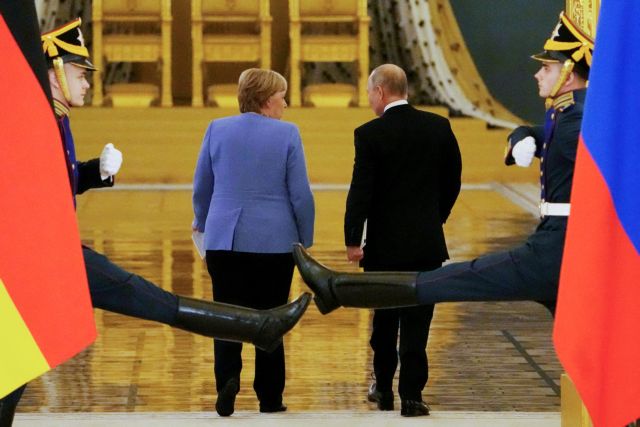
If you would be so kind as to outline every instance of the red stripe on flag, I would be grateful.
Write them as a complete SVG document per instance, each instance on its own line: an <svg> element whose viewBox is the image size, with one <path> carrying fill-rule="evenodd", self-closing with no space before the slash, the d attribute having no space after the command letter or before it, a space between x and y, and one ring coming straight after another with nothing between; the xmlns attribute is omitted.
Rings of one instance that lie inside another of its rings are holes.
<svg viewBox="0 0 640 427"><path fill-rule="evenodd" d="M579 144L571 200L572 205L563 259L554 332L554 341L559 359L574 382L596 426L623 426L640 417L640 372L638 368L640 349L637 331L640 326L640 257L621 225L615 210L612 199L603 177L581 139Z"/></svg>
<svg viewBox="0 0 640 427"><path fill-rule="evenodd" d="M10 296L48 363L53 367L79 352L95 339L95 328L77 226L59 132L50 107L42 89L5 23L0 15L0 45L3 51L0 57L0 139L3 148L0 158L0 274ZM3 351L12 351L11 343L2 342Z"/></svg>

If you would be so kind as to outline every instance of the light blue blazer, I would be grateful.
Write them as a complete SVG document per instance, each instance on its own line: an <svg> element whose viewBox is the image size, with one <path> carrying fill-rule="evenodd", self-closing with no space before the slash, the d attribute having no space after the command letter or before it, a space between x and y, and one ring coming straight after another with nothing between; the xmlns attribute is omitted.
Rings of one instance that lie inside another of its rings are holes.
<svg viewBox="0 0 640 427"><path fill-rule="evenodd" d="M270 118L254 113L243 113L235 116L214 120L209 125L204 137L194 176L193 206L195 215L194 226L204 233L205 246L207 250L226 250L257 253L291 253L293 242L301 242L306 248L313 244L314 218L314 202L307 175L304 153L298 129L294 124Z"/></svg>

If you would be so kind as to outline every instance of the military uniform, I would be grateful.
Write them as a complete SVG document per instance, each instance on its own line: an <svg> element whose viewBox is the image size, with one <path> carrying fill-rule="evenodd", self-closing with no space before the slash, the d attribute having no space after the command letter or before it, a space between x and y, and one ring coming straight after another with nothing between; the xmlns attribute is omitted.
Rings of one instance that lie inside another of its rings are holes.
<svg viewBox="0 0 640 427"><path fill-rule="evenodd" d="M309 302L309 295L304 296L292 303L269 310L258 310L178 296L164 290L140 276L124 270L104 256L87 247L82 246L89 288L93 307L139 318L159 322L205 336L234 341L249 342L266 351L271 351L281 345L281 336L295 325L304 312ZM79 162L76 158L74 141L69 122L69 106L72 96L67 85L64 64L68 63L94 71L79 27L82 22L78 19L43 35L41 39L50 70L54 70L62 94L68 103L55 99L54 108L57 124L60 132L73 198L91 188L112 186L114 182L112 175L103 180L100 169L100 159L93 159L87 162ZM0 401L0 427L11 426L16 407L26 386L22 386Z"/></svg>
<svg viewBox="0 0 640 427"><path fill-rule="evenodd" d="M567 215L544 215L535 231L524 244L508 251L483 256L468 262L450 264L438 270L419 273L417 280L418 299L422 303L431 303L447 301L533 300L541 302L551 310L555 306L567 221ZM542 203L569 204L572 180L586 90L582 89L561 95L547 112L544 126L520 126L509 136L511 145L527 136L532 136L537 144L536 156L540 158L540 183ZM506 159L507 164L514 164L510 149Z"/></svg>
<svg viewBox="0 0 640 427"><path fill-rule="evenodd" d="M83 245L83 252L92 302L93 306L99 308L149 320L157 321L168 324L174 324L178 306L178 297L160 288L137 275L125 271L100 254ZM115 180L112 176L102 179L100 169L100 159L96 158L83 163L76 159L75 146L69 120L69 106L60 100L54 99L54 111L62 142L72 194L75 204L75 196L93 188L113 186ZM65 62L91 70L95 69L89 59L80 28L80 19L42 35L43 49L51 68L62 67ZM66 78L63 71L57 74L58 81ZM63 81L59 86L64 87L67 83Z"/></svg>
<svg viewBox="0 0 640 427"><path fill-rule="evenodd" d="M587 81L590 66L593 41L581 31L565 14L561 13L557 24L544 46L545 50L531 57L544 63L562 63L562 69L547 99L544 126L520 126L510 135L505 160L506 165L514 165L513 149L516 144L529 136L535 140L535 155L540 158L541 221L534 232L522 245L508 251L483 256L469 262L452 264L435 271L420 273L416 279L418 298L421 303L430 303L444 301L477 301L532 300L541 302L554 314L568 216L570 211L570 195L586 90L582 89L557 94L572 71Z"/></svg>
<svg viewBox="0 0 640 427"><path fill-rule="evenodd" d="M86 246L82 246L92 303L94 307L148 320L153 320L171 325L175 323L175 319L178 309L178 297L168 292L139 276L126 271L114 264L105 257ZM96 158L83 163L76 160L74 141L69 122L69 109L58 100L54 100L54 109L63 144L68 173L74 200L77 194L81 194L92 188L107 187L113 186L114 182L113 176L103 180L100 175L100 161Z"/></svg>
<svg viewBox="0 0 640 427"><path fill-rule="evenodd" d="M299 246L294 249L294 257L303 278L315 293L315 301L322 312L327 313L341 305L345 306L375 308L455 301L492 301L531 300L540 302L554 313L567 223L570 207L570 195L586 90L581 89L565 92L569 88L585 87L591 62L592 40L584 34L562 13L558 24L545 44L544 51L532 57L538 61L562 65L543 67L541 93L548 95L545 122L543 126L520 126L510 136L505 160L508 165L515 163L512 149L521 143L540 159L541 220L535 231L522 245L507 251L481 256L471 261L450 264L438 269L416 273L336 273L317 263ZM558 75L554 82L548 80L556 71ZM525 137L532 137L535 142L525 141Z"/></svg>
<svg viewBox="0 0 640 427"><path fill-rule="evenodd" d="M258 329L253 332L266 332L260 328L264 325L265 317L254 310L180 297L166 291L138 275L126 271L113 263L106 257L83 245L83 253L92 303L94 307L143 319L156 321L208 336L214 336L224 339L254 342L244 335L248 330L238 334L240 327L233 323L228 323L221 329L222 324L215 325L215 320L219 314L229 320L235 317L236 321L245 321L247 326L252 323ZM65 76L62 66L67 63L90 70L95 70L89 59L80 28L81 21L78 19L41 36L43 48L50 66L54 70L67 104L58 99L54 100L54 109L62 141L73 198L91 188L112 186L114 182L113 175L103 179L100 169L100 159L93 159L87 162L79 162L76 158L74 141L69 122L69 106L71 94L65 93ZM272 343L261 343L257 346L270 348Z"/></svg>

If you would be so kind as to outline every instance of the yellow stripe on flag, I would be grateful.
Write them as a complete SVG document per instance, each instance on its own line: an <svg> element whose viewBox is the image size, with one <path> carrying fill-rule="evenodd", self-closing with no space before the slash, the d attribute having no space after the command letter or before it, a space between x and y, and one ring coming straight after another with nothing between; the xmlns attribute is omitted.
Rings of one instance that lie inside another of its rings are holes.
<svg viewBox="0 0 640 427"><path fill-rule="evenodd" d="M3 349L0 353L0 398L8 394L23 384L42 374L50 369L40 350L14 304L3 283L0 278L0 343L3 343Z"/></svg>

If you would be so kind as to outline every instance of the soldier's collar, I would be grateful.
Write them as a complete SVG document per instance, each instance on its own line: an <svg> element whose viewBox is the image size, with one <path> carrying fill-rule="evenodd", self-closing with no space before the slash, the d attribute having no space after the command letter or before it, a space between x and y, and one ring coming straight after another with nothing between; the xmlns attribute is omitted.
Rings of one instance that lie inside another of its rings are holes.
<svg viewBox="0 0 640 427"><path fill-rule="evenodd" d="M561 111L565 109L570 106L575 104L575 100L574 98L573 91L557 96L555 99L554 97L552 106L555 111Z"/></svg>
<svg viewBox="0 0 640 427"><path fill-rule="evenodd" d="M586 88L582 88L584 89L579 89L569 92L563 94L553 99L552 108L556 111L562 111L574 104L584 102L586 94Z"/></svg>
<svg viewBox="0 0 640 427"><path fill-rule="evenodd" d="M55 98L53 101L54 111L57 118L61 118L65 116L69 115L70 109L70 108Z"/></svg>

